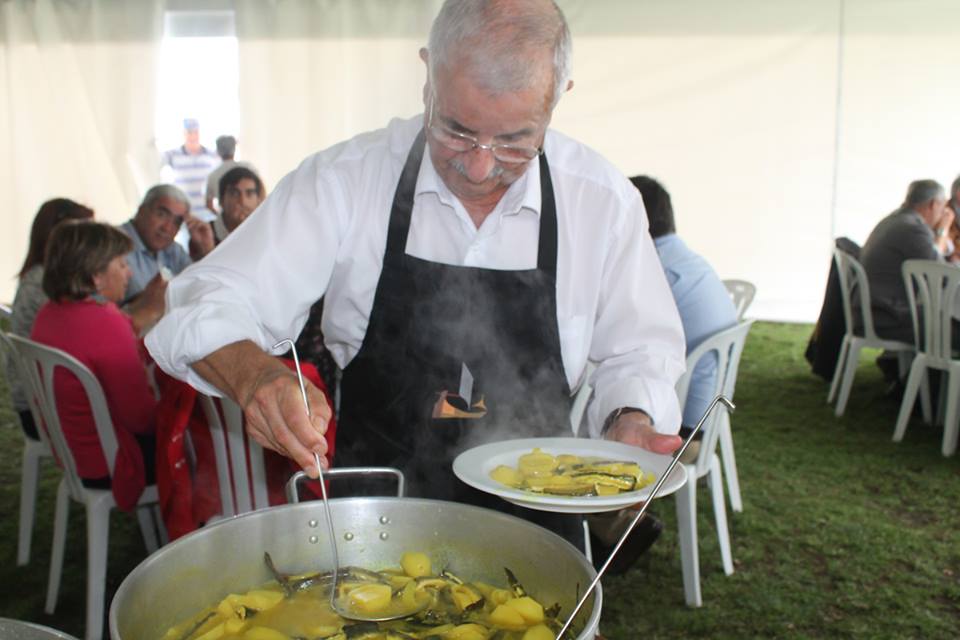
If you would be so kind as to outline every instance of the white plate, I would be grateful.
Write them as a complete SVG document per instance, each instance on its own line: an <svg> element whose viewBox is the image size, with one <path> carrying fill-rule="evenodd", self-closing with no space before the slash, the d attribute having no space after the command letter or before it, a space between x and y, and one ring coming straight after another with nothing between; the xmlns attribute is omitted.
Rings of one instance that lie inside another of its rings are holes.
<svg viewBox="0 0 960 640"><path fill-rule="evenodd" d="M671 456L656 454L646 450L613 441L569 437L565 438L531 438L502 441L478 446L461 453L453 462L453 472L466 484L524 507L546 511L569 513L592 513L619 510L648 499L656 482L672 460ZM563 496L535 494L506 486L492 479L489 474L497 465L517 466L519 457L537 448L553 455L568 454L636 462L645 473L652 473L656 480L642 489L610 496ZM688 480L684 465L678 463L662 487L658 497L668 495L679 489Z"/></svg>

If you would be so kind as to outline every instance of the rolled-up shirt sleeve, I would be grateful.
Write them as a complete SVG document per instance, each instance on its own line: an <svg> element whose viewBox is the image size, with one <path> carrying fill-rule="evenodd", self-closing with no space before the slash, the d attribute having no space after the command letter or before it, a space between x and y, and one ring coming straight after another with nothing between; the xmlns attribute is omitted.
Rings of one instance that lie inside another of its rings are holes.
<svg viewBox="0 0 960 640"><path fill-rule="evenodd" d="M591 437L599 437L604 423L610 414L621 407L639 408L649 414L658 433L677 434L681 423L681 413L674 385L685 370L685 341L681 321L648 228L647 218L640 199L636 198L627 208L611 238L602 276L601 288L589 358L598 365L590 380L594 393L587 408L587 424Z"/></svg>
<svg viewBox="0 0 960 640"><path fill-rule="evenodd" d="M165 315L146 337L146 346L158 365L165 371L206 393L218 394L217 390L193 371L190 365L222 347L243 340L250 340L269 352L278 341L296 338L305 323L311 304L323 295L331 275L346 217L346 210L336 172L322 170L317 156L312 156L282 180L267 200L233 233L209 255L170 281L167 289ZM282 346L276 353L288 350Z"/></svg>

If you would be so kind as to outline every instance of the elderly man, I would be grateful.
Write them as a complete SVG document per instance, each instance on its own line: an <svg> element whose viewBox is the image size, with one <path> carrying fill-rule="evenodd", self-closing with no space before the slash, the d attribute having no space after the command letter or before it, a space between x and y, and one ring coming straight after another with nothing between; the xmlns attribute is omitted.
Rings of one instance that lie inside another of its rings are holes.
<svg viewBox="0 0 960 640"><path fill-rule="evenodd" d="M322 436L330 411L318 390L308 389L310 415L305 411L295 375L267 353L279 340L297 337L312 303L324 295L323 328L327 344L343 370L336 464L380 464L400 467L408 475L412 494L442 499L483 502L452 476L452 457L475 444L518 437L569 435L570 393L582 383L587 358L597 363L587 421L590 434L669 454L679 446L680 415L674 385L684 369L684 341L680 321L647 229L641 198L621 173L590 149L548 128L554 106L569 87L570 36L560 9L550 0L445 1L420 56L426 66L425 113L319 152L282 180L260 208L220 250L170 284L167 315L147 337L148 347L162 368L206 391L226 393L243 407L251 435L263 445L287 453L308 471L326 448ZM546 524L575 542L583 537L577 520L566 515Z"/></svg>
<svg viewBox="0 0 960 640"><path fill-rule="evenodd" d="M211 223L216 243L220 243L232 232L262 203L266 196L264 185L259 176L251 169L241 166L236 166L224 174L219 181L219 201L222 206L222 213Z"/></svg>
<svg viewBox="0 0 960 640"><path fill-rule="evenodd" d="M861 250L860 260L866 272L870 287L872 314L876 332L880 337L907 342L913 342L913 332L910 308L901 270L903 262L909 259L941 260L952 253L954 248L947 234L954 220L954 212L946 207L946 197L943 187L934 180L918 180L910 183L904 203L896 210L881 220L871 233Z"/></svg>
<svg viewBox="0 0 960 640"><path fill-rule="evenodd" d="M213 235L209 226L190 216L190 203L186 195L177 187L165 183L149 188L133 218L119 227L133 240L134 248L126 258L132 272L125 295L125 302L129 302L146 290L150 297L163 294L165 286L162 270L166 270L170 276L178 274L191 264L192 258L174 239L185 221L189 230L193 259L199 259L213 248Z"/></svg>

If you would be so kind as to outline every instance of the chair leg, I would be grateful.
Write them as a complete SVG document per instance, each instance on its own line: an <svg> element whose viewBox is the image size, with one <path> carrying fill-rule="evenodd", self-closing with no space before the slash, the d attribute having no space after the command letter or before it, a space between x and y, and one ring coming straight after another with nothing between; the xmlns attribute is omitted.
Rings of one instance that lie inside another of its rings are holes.
<svg viewBox="0 0 960 640"><path fill-rule="evenodd" d="M35 518L36 502L39 480L39 465L40 457L35 446L26 441L22 456L19 520L17 560L17 566L24 566L29 563L32 538L32 532Z"/></svg>
<svg viewBox="0 0 960 640"><path fill-rule="evenodd" d="M933 424L932 408L932 404L930 386L930 377L925 367L920 384L922 417L925 424L929 425Z"/></svg>
<svg viewBox="0 0 960 640"><path fill-rule="evenodd" d="M944 433L942 447L942 454L945 456L952 456L956 452L958 436L958 417L958 404L960 404L960 371L949 370L945 373L947 377L947 399L946 412L944 424Z"/></svg>
<svg viewBox="0 0 960 640"><path fill-rule="evenodd" d="M106 500L91 502L87 507L87 587L85 640L101 640L103 635L104 606L106 586L106 574L109 540L110 503Z"/></svg>
<svg viewBox="0 0 960 640"><path fill-rule="evenodd" d="M54 531L48 580L48 585L45 609L46 614L53 614L56 608L62 571L68 521L70 498L66 480L61 480L58 487L56 502L54 524Z"/></svg>
<svg viewBox="0 0 960 640"><path fill-rule="evenodd" d="M850 344L850 337L845 335L843 339L839 353L838 358L827 399L828 404L832 403L836 397L837 392L839 388L839 384L842 377L847 356Z"/></svg>
<svg viewBox="0 0 960 640"><path fill-rule="evenodd" d="M153 517L159 534L160 542L161 546L168 544L170 542L168 533L165 527L165 523L163 519L162 512L159 504L155 504L152 508Z"/></svg>
<svg viewBox="0 0 960 640"><path fill-rule="evenodd" d="M720 433L719 442L722 461L723 473L725 477L732 510L736 512L742 512L743 508L733 442L732 431L728 414L724 412L720 418Z"/></svg>
<svg viewBox="0 0 960 640"><path fill-rule="evenodd" d="M697 481L693 466L686 465L688 473L688 482L676 492L676 505L681 554L682 574L686 604L691 607L702 607L702 597L700 588L696 507L696 487Z"/></svg>
<svg viewBox="0 0 960 640"><path fill-rule="evenodd" d="M583 518L582 523L584 534L584 554L588 562L592 564L593 560L592 553L592 547L590 537L590 531L588 522L586 518Z"/></svg>
<svg viewBox="0 0 960 640"><path fill-rule="evenodd" d="M710 476L712 480L712 499L719 544L724 571L726 575L731 575L734 571L729 533L721 475L720 460L714 455L710 470Z"/></svg>
<svg viewBox="0 0 960 640"><path fill-rule="evenodd" d="M861 344L855 340L851 340L844 366L843 374L840 388L839 395L835 409L835 414L838 418L843 415L847 404L858 365L861 348Z"/></svg>
<svg viewBox="0 0 960 640"><path fill-rule="evenodd" d="M158 549L157 536L153 513L153 505L137 506L136 513L140 529L148 555L153 553Z"/></svg>
<svg viewBox="0 0 960 640"><path fill-rule="evenodd" d="M925 378L926 372L926 366L925 359L922 355L918 355L915 359L911 367L895 427L893 441L898 442L902 441L906 429L915 403L918 390L921 384L921 380Z"/></svg>

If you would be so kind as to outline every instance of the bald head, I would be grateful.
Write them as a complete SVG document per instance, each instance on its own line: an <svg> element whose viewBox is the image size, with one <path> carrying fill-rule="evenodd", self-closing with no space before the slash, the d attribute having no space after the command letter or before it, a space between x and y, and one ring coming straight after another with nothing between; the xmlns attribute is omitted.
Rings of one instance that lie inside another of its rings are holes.
<svg viewBox="0 0 960 640"><path fill-rule="evenodd" d="M428 46L430 79L436 78L439 69L455 69L460 73L468 74L474 83L493 95L542 88L551 109L558 102L569 82L571 45L569 30L562 12L552 0L446 0L432 26Z"/></svg>

